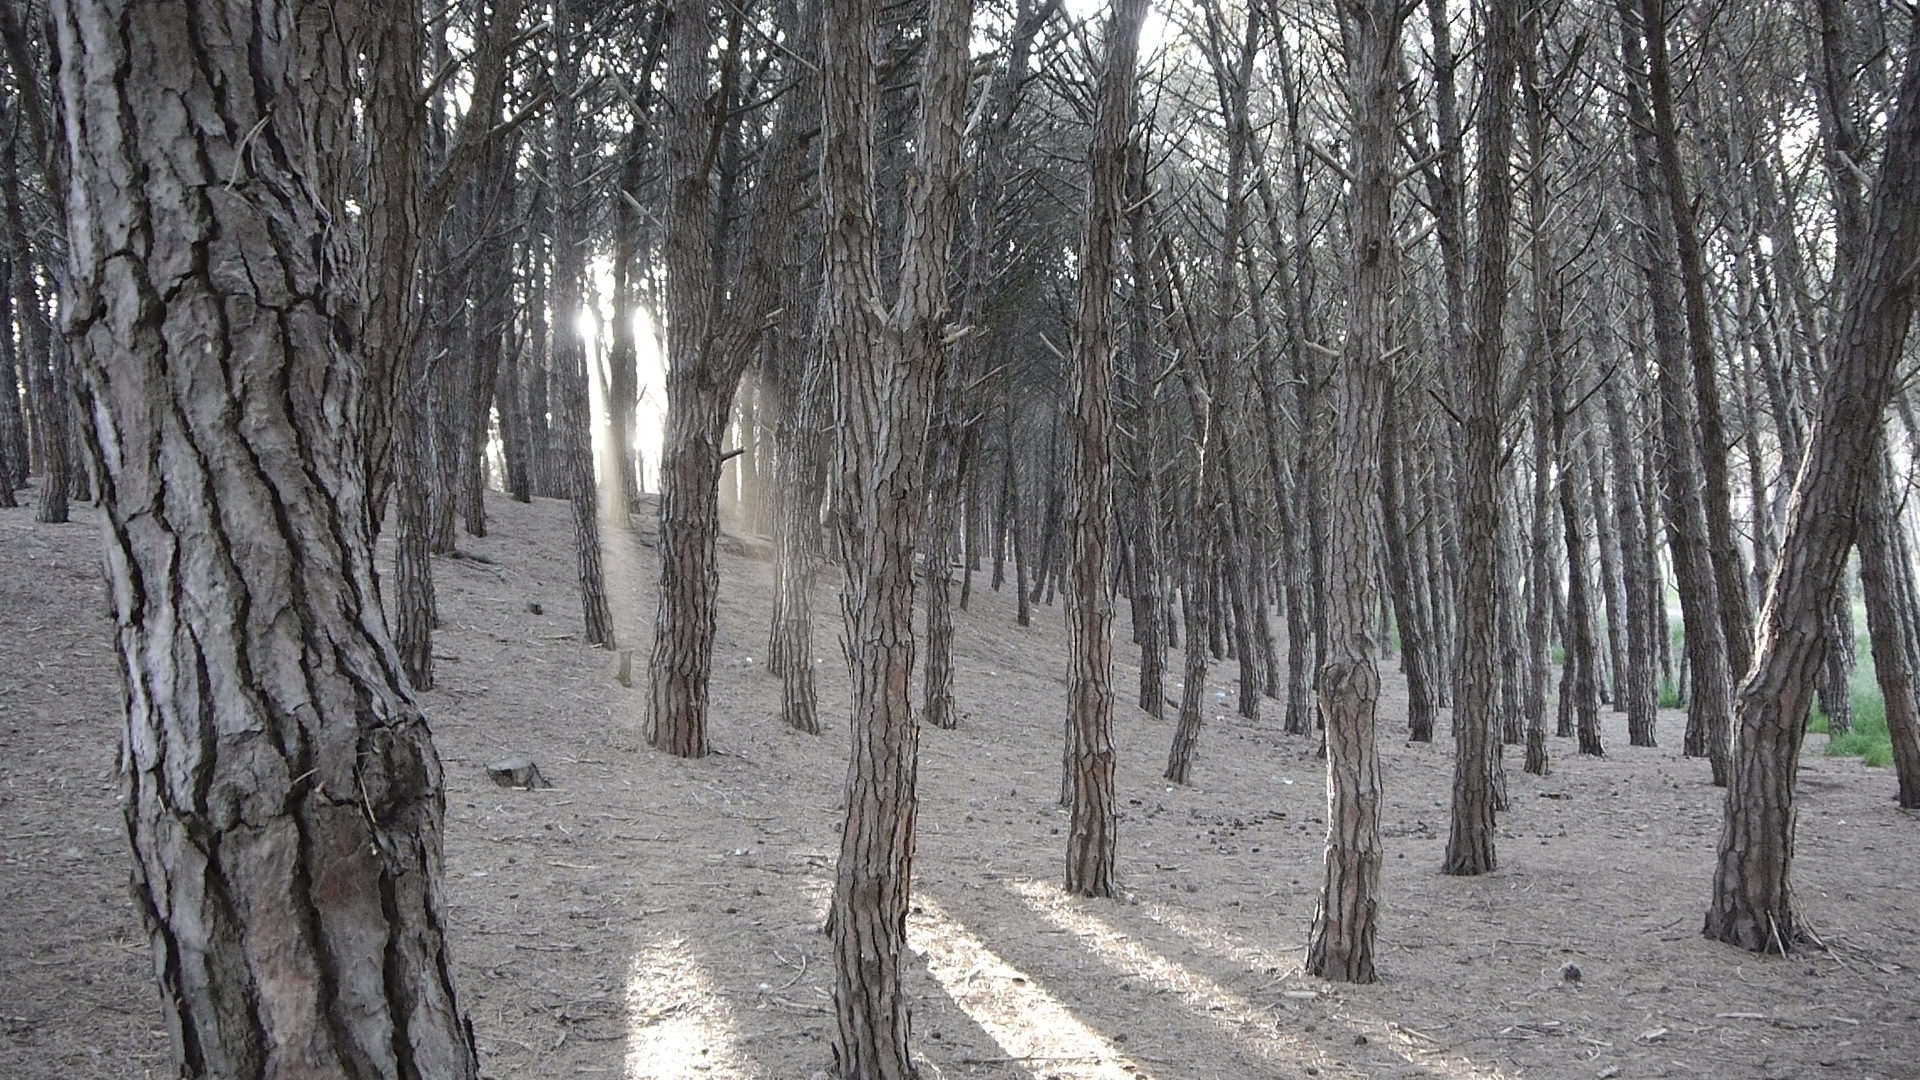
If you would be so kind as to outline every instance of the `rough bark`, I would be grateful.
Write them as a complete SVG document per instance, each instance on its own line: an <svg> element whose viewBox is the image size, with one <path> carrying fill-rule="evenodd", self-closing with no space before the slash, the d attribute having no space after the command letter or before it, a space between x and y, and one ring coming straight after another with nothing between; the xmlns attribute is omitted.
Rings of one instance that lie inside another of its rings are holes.
<svg viewBox="0 0 1920 1080"><path fill-rule="evenodd" d="M909 201L904 210L898 297L884 304L879 287L874 142L877 114L876 0L827 3L822 55L824 116L823 207L827 224L824 356L837 377L838 477L836 512L846 582L842 606L853 685L846 806L831 913L837 1069L848 1080L885 1080L916 1075L908 1049L909 1019L902 978L915 818L918 726L908 695L914 661L914 560L925 503L924 483L928 420L945 358L945 282L961 171L971 9L967 0L934 0L928 5Z"/></svg>
<svg viewBox="0 0 1920 1080"><path fill-rule="evenodd" d="M1481 80L1476 264L1471 296L1468 360L1462 516L1466 562L1456 603L1461 622L1458 688L1454 718L1455 760L1450 832L1442 872L1474 876L1497 868L1489 756L1498 750L1494 721L1498 613L1497 564L1500 536L1500 409L1512 204L1511 158L1515 78L1521 58L1518 0L1496 0L1491 7L1482 45L1485 57Z"/></svg>
<svg viewBox="0 0 1920 1080"><path fill-rule="evenodd" d="M43 524L67 522L70 475L67 387L57 365L52 329L35 270L35 252L26 218L20 173L26 156L21 147L22 140L14 139L0 173L0 201L5 202L0 221L4 228L12 266L10 278L12 308L19 330L18 361L24 372L33 428L32 448L40 476L35 519Z"/></svg>
<svg viewBox="0 0 1920 1080"><path fill-rule="evenodd" d="M1128 515L1132 533L1130 566L1135 631L1140 649L1138 707L1158 720L1164 716L1164 695L1166 602L1162 584L1161 490L1158 478L1156 435L1158 424L1154 362L1150 349L1151 241L1147 223L1148 185L1144 145L1129 155L1128 226L1130 281L1128 305L1130 401L1126 410L1130 423L1129 456L1133 513Z"/></svg>
<svg viewBox="0 0 1920 1080"><path fill-rule="evenodd" d="M1657 690L1655 671L1659 648L1649 610L1662 590L1650 574L1646 526L1639 494L1638 455L1634 452L1620 383L1624 377L1617 373L1602 388L1610 456L1614 470L1614 506L1621 547L1626 619L1627 659L1621 682L1631 746L1656 746Z"/></svg>
<svg viewBox="0 0 1920 1080"><path fill-rule="evenodd" d="M1920 64L1912 60L1920 46L1920 22L1916 24L1873 191L1861 251L1848 276L1807 449L1790 501L1786 529L1762 613L1754 664L1737 697L1737 735L1705 933L1709 937L1755 951L1787 951L1799 935L1791 886L1798 760L1811 694L1824 651L1823 616L1830 598L1842 579L1868 469L1878 467L1879 421L1894 389L1895 373L1913 315L1917 270L1910 254L1920 247Z"/></svg>
<svg viewBox="0 0 1920 1080"><path fill-rule="evenodd" d="M1558 438L1562 466L1558 487L1558 502L1563 525L1568 565L1568 603L1565 645L1570 676L1565 691L1581 754L1597 756L1603 754L1599 715L1598 643L1595 628L1596 617L1588 542L1580 502L1580 490L1585 481L1584 472L1568 441L1563 417ZM1542 768L1534 769L1536 749L1530 732L1526 770L1544 776L1545 749L1543 738L1538 753Z"/></svg>
<svg viewBox="0 0 1920 1080"><path fill-rule="evenodd" d="M715 154L738 103L709 96L708 53L714 37L707 4L680 3L668 19L666 112L673 122L666 140L667 232L667 418L660 463L659 584L646 730L651 745L679 756L698 757L707 752L706 728L718 586L717 542L722 448L735 391L777 303L785 248L805 170L819 83L802 76L782 103L759 161L744 223L730 228L714 197ZM720 263L715 237L735 234L754 238L730 275ZM798 32L789 46L804 64L811 51L811 4L790 10Z"/></svg>
<svg viewBox="0 0 1920 1080"><path fill-rule="evenodd" d="M1112 300L1123 195L1127 179L1127 143L1133 115L1134 81L1139 32L1147 9L1146 0L1113 0L1105 34L1105 61L1099 77L1097 110L1089 145L1089 194L1081 249L1076 318L1078 331L1068 367L1067 385L1076 398L1070 445L1068 516L1072 556L1066 591L1069 645L1068 724L1071 788L1065 883L1068 892L1091 897L1113 896L1116 835L1111 637L1112 607L1108 552L1113 490L1111 445L1113 350Z"/></svg>
<svg viewBox="0 0 1920 1080"><path fill-rule="evenodd" d="M1415 742L1432 742L1435 711L1429 681L1429 653L1424 623L1417 604L1408 534L1409 518L1405 508L1402 415L1396 399L1389 397L1383 433L1381 492L1382 530L1385 545L1387 574L1403 655L1403 665L1408 691L1408 738Z"/></svg>
<svg viewBox="0 0 1920 1080"><path fill-rule="evenodd" d="M1377 607L1375 500L1378 488L1380 428L1389 373L1390 312L1397 276L1397 243L1392 234L1392 199L1395 182L1396 75L1404 6L1384 0L1343 0L1339 10L1352 122L1352 274L1348 336L1333 390L1334 427L1329 453L1327 660L1320 673L1319 700L1326 727L1329 791L1328 827L1322 891L1309 935L1305 967L1309 974L1347 982L1372 982L1376 977L1373 955L1381 857L1379 830L1381 791L1375 726L1380 684L1370 627Z"/></svg>
<svg viewBox="0 0 1920 1080"><path fill-rule="evenodd" d="M20 396L16 345L12 327L11 259L0 259L0 509L17 507L15 491L26 484L28 472L28 448Z"/></svg>
<svg viewBox="0 0 1920 1080"><path fill-rule="evenodd" d="M1665 188L1666 176L1653 165L1658 159L1652 133L1654 124L1641 83L1647 71L1639 14L1631 0L1620 0L1623 63L1628 110L1634 134L1634 186L1643 218L1642 257L1656 362L1659 405L1660 487L1666 510L1666 529L1686 633L1685 651L1690 683L1686 753L1710 758L1716 784L1726 784L1730 670L1701 490L1693 392L1690 380L1679 271L1665 253L1676 248Z"/></svg>
<svg viewBox="0 0 1920 1080"><path fill-rule="evenodd" d="M556 0L552 10L554 106L551 163L553 198L552 308L557 330L551 334L550 370L558 399L555 420L560 477L571 511L576 570L583 613L583 641L609 650L615 647L614 628L601 557L598 493L593 459L586 345L574 322L583 308L586 279L585 212L577 197L577 178L582 126L578 110L583 52L581 36L585 29L570 0Z"/></svg>
<svg viewBox="0 0 1920 1080"><path fill-rule="evenodd" d="M406 690L374 596L372 538L355 423L365 386L345 239L322 196L345 148L328 115L349 93L340 22L299 5L122 1L54 4L74 182L68 200L75 358L97 406L92 416L102 455L107 557L128 706L121 781L135 862L134 894L147 922L181 1076L476 1077L475 1045L455 997L440 895L442 778L424 717Z"/></svg>
<svg viewBox="0 0 1920 1080"><path fill-rule="evenodd" d="M1182 693L1167 765L1163 774L1169 782L1188 784L1203 721L1202 712L1204 689L1208 671L1206 632L1207 611L1198 567L1203 566L1211 547L1209 530L1190 524L1186 556L1181 562L1180 607L1186 642L1183 652ZM1190 521L1198 517L1189 507L1183 508Z"/></svg>
<svg viewBox="0 0 1920 1080"><path fill-rule="evenodd" d="M1725 433L1711 327L1712 312L1707 295L1707 268L1694 205L1683 173L1667 35L1669 0L1641 0L1648 77L1647 96L1653 122L1652 137L1673 241L1683 305L1687 357L1696 422L1701 485L1699 495L1706 530L1707 554L1714 578L1716 607L1730 681L1744 676L1751 658L1753 626L1744 563L1738 547L1732 517L1732 498L1726 458L1731 444Z"/></svg>

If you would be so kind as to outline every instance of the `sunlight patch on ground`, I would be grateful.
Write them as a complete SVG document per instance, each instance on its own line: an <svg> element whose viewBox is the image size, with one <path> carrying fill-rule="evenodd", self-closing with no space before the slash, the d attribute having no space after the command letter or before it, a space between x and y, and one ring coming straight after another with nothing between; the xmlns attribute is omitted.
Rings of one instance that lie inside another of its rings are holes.
<svg viewBox="0 0 1920 1080"><path fill-rule="evenodd" d="M1266 1060L1315 1065L1324 1071L1338 1071L1326 1051L1276 1027L1278 1021L1294 1027L1294 1018L1255 1004L1210 979L1164 957L1089 913L1057 887L1034 881L1007 881L1002 884L1055 926L1071 934L1112 968L1173 996L1244 1046ZM1357 1033L1367 1035L1371 1045L1400 1059L1392 1066L1416 1066L1437 1077L1458 1078L1500 1077L1505 1074L1464 1061L1448 1061L1439 1050L1397 1025L1329 1011L1324 1020L1344 1024ZM1147 909L1161 923L1263 973L1270 968L1297 975L1267 951L1234 943L1222 931L1201 931L1189 917L1156 904ZM1303 1008L1323 1008L1327 1005L1316 991L1301 986L1279 993L1300 996ZM1354 1062L1357 1071L1371 1070L1386 1062Z"/></svg>
<svg viewBox="0 0 1920 1080"><path fill-rule="evenodd" d="M1283 979L1297 978L1302 974L1304 945L1283 955L1256 944L1239 941L1220 927L1194 919L1188 913L1156 901L1143 901L1142 906L1154 921L1165 925L1208 951L1236 961L1255 971Z"/></svg>
<svg viewBox="0 0 1920 1080"><path fill-rule="evenodd" d="M706 972L691 954L684 939L658 943L636 954L627 987L628 1039L625 1077L629 1080L682 1080L689 1076L741 1079L755 1074L738 1058L739 1037L732 1006L715 992Z"/></svg>
<svg viewBox="0 0 1920 1080"><path fill-rule="evenodd" d="M1075 1017L1062 1002L993 953L985 944L924 895L915 895L916 914L909 917L909 946L921 955L929 971L955 1003L999 1045L1011 1063L1033 1075L1068 1080L1150 1080L1150 1075L1106 1038Z"/></svg>
<svg viewBox="0 0 1920 1080"><path fill-rule="evenodd" d="M1155 922L1166 926L1205 950L1244 965L1252 971L1287 981L1302 978L1304 943L1283 955L1259 944L1245 941L1223 928L1194 918L1192 914L1149 900L1142 905ZM1495 1067L1477 1065L1463 1058L1452 1062L1442 1060L1437 1039L1396 1022L1343 1010L1327 1014L1331 1019L1345 1024L1351 1031L1393 1048L1394 1053L1446 1077L1505 1077L1509 1075ZM1294 993L1305 992L1304 983Z"/></svg>

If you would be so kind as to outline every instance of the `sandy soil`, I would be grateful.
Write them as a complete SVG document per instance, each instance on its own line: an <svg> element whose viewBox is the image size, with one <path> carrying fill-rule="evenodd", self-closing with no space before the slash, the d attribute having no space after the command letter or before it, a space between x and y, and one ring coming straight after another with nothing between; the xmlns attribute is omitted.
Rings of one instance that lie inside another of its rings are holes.
<svg viewBox="0 0 1920 1080"><path fill-rule="evenodd" d="M914 945L915 1043L927 1078L1667 1077L1920 1078L1920 935L1911 885L1920 878L1914 819L1894 807L1891 774L1808 750L1796 872L1802 906L1828 949L1766 959L1705 942L1698 933L1721 800L1701 762L1678 757L1679 716L1662 716L1662 749L1628 748L1621 719L1607 716L1608 758L1576 759L1570 740L1553 740L1554 775L1528 778L1509 754L1513 809L1501 817L1500 871L1475 880L1439 876L1452 748L1404 744L1399 675L1389 663L1383 730L1386 853L1377 986L1336 986L1301 976L1298 963L1317 885L1326 797L1312 744L1280 734L1272 702L1253 724L1226 715L1206 728L1191 788L1160 780L1171 726L1119 707L1122 900L1080 902L1059 893L1065 822L1057 803L1065 638L1057 608L1018 629L1008 596L980 589L958 632L959 731L924 732ZM800 736L778 722L778 683L762 669L771 573L763 562L727 557L711 718L716 756L690 763L647 752L639 736L641 693L616 682L617 656L582 647L564 504L493 501L494 534L435 564L445 626L435 642L442 688L426 694L448 783L447 889L459 974L489 1077L812 1078L830 1068L829 970L821 924L831 880L846 750L845 693L830 591L820 593L824 736ZM144 934L129 903L115 773L119 697L93 523L41 527L24 508L0 516L0 1078L171 1076ZM625 533L608 540L622 636L642 677L653 604L651 550ZM483 766L510 753L531 755L555 787L533 792L495 788ZM1228 665L1216 665L1212 690L1234 692ZM1136 671L1125 661L1116 674L1125 699Z"/></svg>

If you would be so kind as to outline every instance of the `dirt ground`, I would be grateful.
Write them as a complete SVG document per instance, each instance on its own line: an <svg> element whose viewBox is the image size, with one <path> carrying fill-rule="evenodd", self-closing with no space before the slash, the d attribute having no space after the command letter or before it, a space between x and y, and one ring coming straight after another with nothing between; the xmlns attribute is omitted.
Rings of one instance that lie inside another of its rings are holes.
<svg viewBox="0 0 1920 1080"><path fill-rule="evenodd" d="M1823 755L1816 735L1805 758L1796 878L1802 907L1827 948L1767 959L1706 942L1699 933L1721 800L1702 763L1677 756L1681 717L1663 714L1659 749L1628 748L1622 719L1607 715L1607 758L1576 758L1570 740L1552 740L1553 775L1526 777L1509 751L1512 810L1501 817L1498 872L1474 880L1440 876L1452 747L1406 745L1400 678L1389 662L1382 730L1386 845L1376 986L1338 986L1303 977L1298 965L1319 879L1325 776L1309 742L1282 735L1271 701L1257 723L1233 717L1233 669L1217 664L1209 688L1228 695L1205 730L1191 788L1160 780L1171 727L1122 704L1118 710L1121 900L1083 902L1060 894L1065 820L1056 803L1064 692L1064 632L1057 607L1018 629L1009 597L977 586L972 610L958 614L959 730L923 732L913 948L914 1041L926 1078L1229 1080L1314 1077L1920 1078L1919 846L1914 818L1895 808L1891 773ZM643 691L618 684L616 655L582 647L565 504L494 500L492 534L435 563L444 627L435 641L441 688L426 695L449 789L446 876L455 957L488 1077L812 1078L830 1068L829 958L819 929L830 890L846 758L845 683L830 588L819 593L823 736L801 736L778 721L778 681L763 671L771 569L747 557L726 557L710 731L717 755L691 763L648 752L639 736ZM0 1078L74 1080L172 1075L144 934L127 897L127 857L115 795L119 692L92 519L43 527L24 509L0 512ZM607 539L621 633L641 682L653 612L652 551L624 533ZM533 792L495 788L483 766L510 753L532 756L555 787ZM1123 641L1115 682L1127 702L1137 673Z"/></svg>

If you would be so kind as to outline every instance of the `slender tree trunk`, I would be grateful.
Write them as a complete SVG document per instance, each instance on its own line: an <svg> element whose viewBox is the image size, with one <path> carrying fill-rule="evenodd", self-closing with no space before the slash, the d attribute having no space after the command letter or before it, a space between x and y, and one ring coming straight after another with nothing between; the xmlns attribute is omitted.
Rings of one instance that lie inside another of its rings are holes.
<svg viewBox="0 0 1920 1080"><path fill-rule="evenodd" d="M1085 897L1113 896L1116 823L1111 671L1112 600L1107 553L1112 509L1111 435L1113 348L1112 292L1116 275L1117 241L1127 174L1127 142L1133 118L1134 75L1139 31L1147 10L1147 0L1113 0L1106 29L1105 60L1098 84L1098 103L1089 150L1090 180L1077 297L1078 331L1066 381L1077 402L1072 421L1068 518L1073 557L1067 583L1069 655L1068 743L1071 766L1070 823L1066 857L1066 890Z"/></svg>
<svg viewBox="0 0 1920 1080"><path fill-rule="evenodd" d="M1514 86L1521 50L1518 0L1494 0L1486 27L1480 105L1477 262L1471 297L1471 341L1466 385L1469 403L1464 429L1465 452L1462 517L1467 561L1457 602L1461 617L1460 673L1454 718L1455 759L1450 832L1442 872L1453 875L1479 875L1497 868L1490 755L1499 751L1494 731L1495 665L1498 646L1497 558L1500 541L1500 407L1512 206L1511 158Z"/></svg>
<svg viewBox="0 0 1920 1080"><path fill-rule="evenodd" d="M1381 498L1388 576L1404 658L1403 666L1408 688L1408 737L1415 742L1433 741L1434 709L1429 683L1430 654L1415 596L1404 495L1401 410L1395 397L1389 396L1383 432Z"/></svg>
<svg viewBox="0 0 1920 1080"><path fill-rule="evenodd" d="M17 355L12 318L12 262L10 258L0 259L0 508L18 507L15 492L26 483L28 452L20 397ZM0 114L0 123L6 118Z"/></svg>
<svg viewBox="0 0 1920 1080"><path fill-rule="evenodd" d="M1319 683L1320 708L1325 719L1330 797L1323 886L1309 936L1305 968L1310 974L1346 982L1372 982L1376 977L1373 956L1381 855L1379 828L1381 793L1375 726L1380 686L1370 627L1377 600L1374 514L1379 472L1379 436L1390 362L1389 345L1397 247L1392 228L1398 55L1405 6L1385 0L1343 0L1340 6L1342 42L1347 61L1352 122L1352 199L1353 271L1349 335L1334 386L1334 431L1330 446L1328 480L1333 499L1329 521L1328 656Z"/></svg>
<svg viewBox="0 0 1920 1080"><path fill-rule="evenodd" d="M1691 375L1702 485L1699 493L1706 529L1707 553L1714 579L1718 618L1731 680L1744 676L1751 660L1753 625L1743 561L1735 538L1726 455L1731 444L1724 431L1711 330L1711 310L1706 292L1707 271L1694 209L1683 175L1667 42L1668 0L1641 0L1648 75L1648 98L1653 122L1652 137L1674 241L1685 321L1687 357Z"/></svg>
<svg viewBox="0 0 1920 1080"><path fill-rule="evenodd" d="M1913 653L1907 630L1911 618L1905 607L1913 586L1911 566L1901 550L1896 504L1892 494L1892 467L1886 451L1884 426L1880 443L1863 479L1860 506L1861 521L1856 542L1860 558L1860 575L1877 682L1883 698L1887 728L1894 755L1900 806L1920 809L1920 728L1913 684Z"/></svg>
<svg viewBox="0 0 1920 1080"><path fill-rule="evenodd" d="M70 475L67 388L56 361L53 332L34 269L34 247L25 217L19 174L24 157L24 140L15 139L0 179L0 200L5 202L0 217L6 231L7 246L12 255L12 310L20 330L19 363L24 369L33 422L33 448L41 478L36 503L36 520L42 523L67 522Z"/></svg>
<svg viewBox="0 0 1920 1080"><path fill-rule="evenodd" d="M1627 105L1635 134L1636 190L1646 229L1641 248L1657 363L1660 421L1661 486L1667 510L1667 532L1682 608L1689 675L1687 754L1711 759L1715 784L1726 784L1730 668L1706 517L1702 502L1693 390L1689 381L1686 332L1681 305L1682 280L1665 253L1676 248L1663 170L1654 167L1659 155L1653 143L1654 122L1639 84L1647 68L1640 40L1647 30L1630 0L1620 0Z"/></svg>
<svg viewBox="0 0 1920 1080"><path fill-rule="evenodd" d="M1162 563L1161 502L1156 445L1158 422L1154 362L1150 349L1151 241L1147 223L1148 187L1144 146L1129 154L1128 229L1131 279L1128 306L1128 351L1131 387L1129 459L1132 475L1133 514L1128 515L1134 539L1130 564L1136 615L1134 626L1140 649L1138 707L1158 720L1164 717L1164 676L1166 661L1166 600L1161 585Z"/></svg>
<svg viewBox="0 0 1920 1080"><path fill-rule="evenodd" d="M554 199L552 312L558 329L552 336L551 368L560 397L558 429L561 477L571 510L576 566L582 604L585 643L608 649L615 648L614 629L601 558L598 497L591 438L592 423L585 342L573 323L583 307L586 275L583 210L576 202L576 155L582 128L577 113L581 56L572 0L555 0L552 19L555 94L552 169Z"/></svg>
<svg viewBox="0 0 1920 1080"><path fill-rule="evenodd" d="M952 371L936 407L935 427L928 485L930 505L926 534L925 577L925 630L927 654L923 677L924 720L933 727L950 730L959 726L955 705L952 654L955 631L951 601L955 522L959 490L959 444L961 436L952 410L957 406L952 394Z"/></svg>
<svg viewBox="0 0 1920 1080"><path fill-rule="evenodd" d="M1879 467L1880 417L1890 399L1913 313L1917 271L1911 253L1920 247L1920 62L1920 23L1916 23L1875 183L1861 252L1846 282L1808 448L1795 484L1777 566L1764 605L1754 664L1737 697L1737 735L1705 935L1753 951L1786 951L1797 941L1798 929L1791 888L1798 759L1810 700L1825 641L1820 626L1830 598L1841 582L1868 471Z"/></svg>
<svg viewBox="0 0 1920 1080"><path fill-rule="evenodd" d="M1618 701L1626 714L1630 746L1654 747L1658 694L1655 674L1658 646L1649 610L1661 591L1657 579L1649 578L1645 526L1638 492L1640 487L1620 383L1622 359L1616 359L1615 376L1605 379L1602 396L1613 476L1614 518L1618 535L1624 599L1625 660L1620 669ZM1610 338L1605 328L1596 328L1596 339ZM1596 298L1596 320L1602 311Z"/></svg>
<svg viewBox="0 0 1920 1080"><path fill-rule="evenodd" d="M1557 437L1562 465L1558 496L1564 531L1568 566L1568 627L1564 637L1571 677L1566 687L1580 754L1596 756L1603 754L1599 715L1598 643L1595 631L1595 609L1587 538L1580 508L1579 490L1586 478L1565 431L1568 418L1563 417ZM1545 775L1544 770L1533 770L1535 750L1531 737L1528 748L1528 771ZM1544 738L1539 753L1544 764Z"/></svg>
<svg viewBox="0 0 1920 1080"><path fill-rule="evenodd" d="M677 756L700 757L709 749L706 729L719 578L717 548L722 450L735 391L778 301L779 279L806 166L819 84L804 73L780 108L760 157L742 235L754 238L728 281L723 281L714 246L717 230L733 217L715 204L715 149L733 118L736 104L709 96L709 52L715 37L708 6L682 1L669 18L666 51L668 114L675 119L667 138L667 417L660 464L659 584L646 730L650 744ZM810 70L813 35L812 4L789 8L797 65Z"/></svg>
<svg viewBox="0 0 1920 1080"><path fill-rule="evenodd" d="M876 0L838 0L825 6L823 212L828 223L825 298L826 358L838 377L840 540L846 574L843 608L853 685L852 752L831 917L838 1072L850 1080L892 1080L916 1075L908 1049L909 1021L902 979L915 819L918 727L908 695L913 663L914 558L925 501L923 485L928 421L945 358L945 283L961 173L971 13L968 0L932 0L927 9L913 167L918 177L905 208L899 296L889 308L880 301L873 141L877 114Z"/></svg>
<svg viewBox="0 0 1920 1080"><path fill-rule="evenodd" d="M1183 785L1188 783L1203 721L1202 706L1208 667L1205 624L1207 616L1200 580L1210 548L1210 530L1198 522L1200 515L1188 507L1189 527L1186 556L1182 561L1180 605L1185 631L1182 693L1175 731L1164 776L1168 781Z"/></svg>

